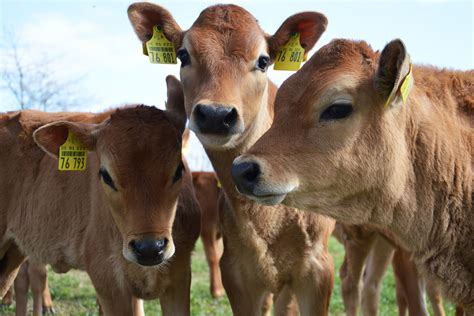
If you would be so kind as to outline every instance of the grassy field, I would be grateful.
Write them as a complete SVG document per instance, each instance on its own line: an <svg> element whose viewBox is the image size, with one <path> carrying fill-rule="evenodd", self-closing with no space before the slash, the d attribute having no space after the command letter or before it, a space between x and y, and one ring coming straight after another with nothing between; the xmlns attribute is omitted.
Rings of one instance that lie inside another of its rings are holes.
<svg viewBox="0 0 474 316"><path fill-rule="evenodd" d="M73 271L61 275L50 272L49 277L50 286L54 302L57 315L97 315L96 303L94 290L86 274L78 271ZM208 269L204 255L201 242L198 241L193 257L192 269L193 271L191 309L192 315L216 315L223 316L232 314L226 297L217 300L213 300L209 292L208 279ZM392 272L390 268L383 283L379 314L383 316L398 315L395 299L395 286ZM342 300L338 275L336 274L334 291L331 299L330 312L331 315L344 315L344 310ZM343 247L336 240L332 238L330 244L330 250L334 257L337 272L342 262L344 253ZM145 302L145 310L148 315L161 315L161 313L158 301ZM14 315L14 307L0 309L0 315ZM454 315L454 307L450 304L445 305L447 315Z"/></svg>

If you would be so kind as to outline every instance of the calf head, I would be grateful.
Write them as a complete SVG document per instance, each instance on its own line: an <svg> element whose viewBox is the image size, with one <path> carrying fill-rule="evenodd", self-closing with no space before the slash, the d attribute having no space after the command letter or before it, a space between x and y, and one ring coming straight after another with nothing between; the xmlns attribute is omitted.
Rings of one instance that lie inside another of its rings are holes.
<svg viewBox="0 0 474 316"><path fill-rule="evenodd" d="M151 38L154 24L161 26L167 38L172 41L177 49L177 55L181 62L180 74L185 96L186 113L190 120L189 128L194 131L204 146L212 148L232 148L237 146L259 121L260 117L268 110L267 100L269 92L267 76L266 72L274 60L280 47L284 45L295 32L300 33L300 43L307 53L315 44L326 28L327 20L324 15L314 12L307 12L296 14L288 18L273 36L265 34L254 17L241 7L234 5L215 5L204 10L188 31L182 31L169 12L159 6L148 3L135 3L129 7L128 14L137 35L144 43Z"/></svg>
<svg viewBox="0 0 474 316"><path fill-rule="evenodd" d="M181 185L181 177L184 167L181 156L181 139L186 119L184 112L164 111L143 105L116 110L109 119L101 124L90 124L67 122L56 122L44 126L34 131L34 139L43 150L53 157L57 157L60 145L64 143L69 132L73 133L88 150L95 151L101 166L95 171L99 175L89 181L100 181L114 221L123 239L122 254L128 260L143 266L155 266L168 259L173 255L175 250L172 235L172 227L176 211L178 195ZM168 84L168 106L183 101L181 86L177 79L170 77L166 79Z"/></svg>
<svg viewBox="0 0 474 316"><path fill-rule="evenodd" d="M234 160L232 174L239 191L251 198L266 204L282 203L300 208L316 210L350 222L366 219L372 206L371 200L377 199L382 200L387 194L396 201L402 194L407 180L408 157L405 131L407 106L403 106L400 90L402 83L409 84L403 89L411 89L411 82L405 80L411 68L410 59L401 40L391 41L380 54L374 52L366 43L343 40L335 40L322 48L294 75L284 82L277 94L275 104L275 118L272 126L247 153ZM360 214L354 214L356 210L352 200L357 200L357 205L361 205ZM381 191L385 194L373 194Z"/></svg>

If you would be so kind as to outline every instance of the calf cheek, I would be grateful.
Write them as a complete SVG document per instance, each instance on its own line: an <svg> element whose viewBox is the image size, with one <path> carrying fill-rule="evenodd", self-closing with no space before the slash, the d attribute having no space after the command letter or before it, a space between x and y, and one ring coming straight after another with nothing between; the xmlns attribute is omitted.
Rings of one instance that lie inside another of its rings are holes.
<svg viewBox="0 0 474 316"><path fill-rule="evenodd" d="M181 74L181 80L183 88L186 114L189 120L192 113L193 107L199 98L199 83L200 81L198 77L191 73L185 75Z"/></svg>
<svg viewBox="0 0 474 316"><path fill-rule="evenodd" d="M298 138L292 138L287 135L280 133L280 130L274 129L269 129L248 152L247 155L255 157L260 165L265 181L269 184L295 184L299 183L298 178L301 170L306 163L297 153L302 151L298 149Z"/></svg>
<svg viewBox="0 0 474 316"><path fill-rule="evenodd" d="M236 79L236 85L240 89L235 89L240 95L241 108L237 110L241 113L247 129L249 125L253 124L257 118L258 113L265 110L267 108L267 104L265 96L267 92L267 88L268 82L266 76L259 74L249 73L244 80L240 79Z"/></svg>

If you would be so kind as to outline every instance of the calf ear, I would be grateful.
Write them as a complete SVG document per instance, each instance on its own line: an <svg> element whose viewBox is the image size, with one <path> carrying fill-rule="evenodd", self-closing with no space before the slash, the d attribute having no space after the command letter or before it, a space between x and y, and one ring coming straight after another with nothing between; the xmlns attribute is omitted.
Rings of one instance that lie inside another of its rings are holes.
<svg viewBox="0 0 474 316"><path fill-rule="evenodd" d="M405 46L400 39L396 39L387 44L384 48L380 56L377 72L374 80L375 88L386 102L387 105L395 105L400 104L403 100L400 92L407 94L412 85L412 81L404 81L410 73L411 76L411 62ZM404 90L401 92L402 85L405 85Z"/></svg>
<svg viewBox="0 0 474 316"><path fill-rule="evenodd" d="M130 5L127 11L129 19L130 20L135 32L141 41L145 43L150 40L153 34L153 27L156 25L162 27L164 33L167 39L171 41L177 50L181 46L182 38L182 30L169 12L160 6L152 3L139 2Z"/></svg>
<svg viewBox="0 0 474 316"><path fill-rule="evenodd" d="M317 12L303 12L291 16L287 18L274 35L267 39L271 58L275 59L280 48L287 43L292 35L296 33L300 33L300 43L306 53L313 48L316 43L326 29L328 21L326 17L322 14Z"/></svg>
<svg viewBox="0 0 474 316"><path fill-rule="evenodd" d="M186 120L186 114L185 110L183 88L182 90L181 82L175 77L171 75L166 76L167 90L167 95L166 110L173 118L179 130L183 133L185 128Z"/></svg>
<svg viewBox="0 0 474 316"><path fill-rule="evenodd" d="M72 132L85 148L91 151L95 149L96 141L97 124L74 123L65 121L60 121L47 124L35 130L33 134L34 141L38 144L38 146L48 154L56 158L59 156L59 147L67 140L69 132Z"/></svg>

